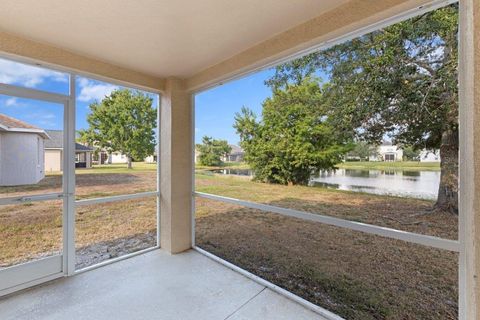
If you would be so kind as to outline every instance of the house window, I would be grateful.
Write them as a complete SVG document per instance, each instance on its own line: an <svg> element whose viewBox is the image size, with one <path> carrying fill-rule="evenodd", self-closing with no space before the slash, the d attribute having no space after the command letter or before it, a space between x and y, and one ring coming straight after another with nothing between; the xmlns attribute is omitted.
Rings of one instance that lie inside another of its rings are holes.
<svg viewBox="0 0 480 320"><path fill-rule="evenodd" d="M385 161L390 162L396 161L395 160L395 155L393 154L385 154Z"/></svg>

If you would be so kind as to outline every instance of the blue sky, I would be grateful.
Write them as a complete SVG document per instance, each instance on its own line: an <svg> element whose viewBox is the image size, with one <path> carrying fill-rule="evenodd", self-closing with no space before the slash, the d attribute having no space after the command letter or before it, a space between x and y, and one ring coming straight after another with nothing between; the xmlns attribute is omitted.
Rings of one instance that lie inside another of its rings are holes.
<svg viewBox="0 0 480 320"><path fill-rule="evenodd" d="M195 139L196 143L200 143L203 136L210 136L214 138L227 140L231 144L238 144L239 139L233 128L234 118L234 114L239 111L244 105L254 111L257 115L261 115L261 107L262 103L266 98L271 96L271 91L268 87L264 85L264 81L274 74L274 69L268 69L228 83L227 83L196 95L195 100Z"/></svg>
<svg viewBox="0 0 480 320"><path fill-rule="evenodd" d="M239 144L239 139L233 127L235 113L245 106L253 110L257 115L261 114L262 103L266 98L271 96L271 91L263 82L273 75L275 69L267 69L197 94L195 98L195 140L198 144L205 135L218 139L225 139L231 144ZM41 68L0 59L0 82L57 93L68 94L69 88L69 79L67 74ZM0 112L44 129L63 130L63 108L59 105L38 101L4 96L0 95ZM76 109L76 130L88 127L86 119L90 111L89 104L102 99L120 86L78 76L76 83ZM155 106L159 97L152 94Z"/></svg>
<svg viewBox="0 0 480 320"><path fill-rule="evenodd" d="M232 144L238 144L239 140L232 126L234 121L234 114L240 110L242 106L247 106L260 116L261 112L261 105L264 100L271 95L271 91L263 82L273 74L274 69L268 69L214 88L196 95L195 100L196 111L195 139L198 143L205 134L220 139L225 139ZM10 61L0 58L0 82L51 92L63 94L69 94L69 78L67 74ZM61 105L39 101L0 95L0 113L19 119L40 128L63 130L63 109ZM76 130L88 127L86 120L87 116L90 111L89 104L102 99L120 86L78 76L76 83L76 109ZM158 95L153 95L155 105L158 99Z"/></svg>
<svg viewBox="0 0 480 320"><path fill-rule="evenodd" d="M275 68L270 68L214 88L199 94L195 98L195 116L196 120L195 129L195 142L200 143L203 136L210 136L214 138L227 140L231 144L239 144L239 138L236 134L233 128L234 118L235 113L239 111L243 105L253 110L260 117L262 109L262 103L266 98L271 97L271 89L264 84L264 81L270 78L275 72ZM320 71L315 74L320 79L329 79L328 75Z"/></svg>
<svg viewBox="0 0 480 320"><path fill-rule="evenodd" d="M0 83L4 83L56 93L64 94L68 94L69 90L69 78L67 74L46 69L18 63L3 59L0 59ZM48 129L63 130L63 108L61 105L34 100L12 97L0 95L0 112L7 115L44 129ZM99 101L116 89L122 87L116 85L86 78L78 77L76 81L76 130L88 127L86 118L90 110L89 105L95 101ZM150 94L154 99L154 105L158 104L158 95Z"/></svg>

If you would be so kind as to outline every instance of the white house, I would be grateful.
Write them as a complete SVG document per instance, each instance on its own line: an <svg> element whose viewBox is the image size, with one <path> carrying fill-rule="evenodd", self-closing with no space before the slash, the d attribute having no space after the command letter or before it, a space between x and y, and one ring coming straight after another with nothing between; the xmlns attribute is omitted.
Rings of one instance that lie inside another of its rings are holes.
<svg viewBox="0 0 480 320"><path fill-rule="evenodd" d="M109 153L106 151L100 151L96 157L94 161L98 164L125 164L129 161L126 155L121 153L122 152L115 152ZM153 155L147 156L144 160L144 162L149 163L155 163L157 160L157 154L156 151Z"/></svg>
<svg viewBox="0 0 480 320"><path fill-rule="evenodd" d="M45 140L49 139L48 135L44 130L14 118L0 114L0 186L11 186L32 184L36 184L45 177L44 165L45 159L44 148Z"/></svg>
<svg viewBox="0 0 480 320"><path fill-rule="evenodd" d="M143 160L147 163L156 163L157 161L157 152L155 151L153 155L148 156Z"/></svg>
<svg viewBox="0 0 480 320"><path fill-rule="evenodd" d="M231 149L230 153L227 154L221 158L222 161L227 162L240 162L244 161L244 157L245 153L243 149L240 147L236 145L230 144ZM194 158L195 164L199 162L200 153L196 147L195 150L195 154Z"/></svg>
<svg viewBox="0 0 480 320"><path fill-rule="evenodd" d="M440 150L427 150L425 149L421 151L419 157L420 162L440 162L441 158L440 157Z"/></svg>
<svg viewBox="0 0 480 320"><path fill-rule="evenodd" d="M389 141L383 141L381 145L377 148L376 154L369 157L369 161L387 161L385 162L402 161L403 159L403 150L399 147L395 145L394 145Z"/></svg>
<svg viewBox="0 0 480 320"><path fill-rule="evenodd" d="M119 152L114 152L110 153L106 151L99 151L97 157L96 155L94 160L96 164L126 164L128 161L127 156Z"/></svg>
<svg viewBox="0 0 480 320"><path fill-rule="evenodd" d="M223 159L223 161L228 162L242 162L244 159L244 150L240 147L239 146L230 144L231 149L230 153L226 155Z"/></svg>

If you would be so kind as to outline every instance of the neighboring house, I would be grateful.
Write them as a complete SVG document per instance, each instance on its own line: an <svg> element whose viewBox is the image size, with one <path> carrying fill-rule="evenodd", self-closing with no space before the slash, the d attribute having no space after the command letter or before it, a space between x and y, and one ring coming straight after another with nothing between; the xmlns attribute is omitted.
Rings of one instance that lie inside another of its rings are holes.
<svg viewBox="0 0 480 320"><path fill-rule="evenodd" d="M244 161L244 157L245 153L243 149L240 147L236 145L230 145L232 144L228 145L231 147L231 152L220 158L224 162L240 162ZM195 163L199 162L200 153L196 147L195 150L195 155L194 159Z"/></svg>
<svg viewBox="0 0 480 320"><path fill-rule="evenodd" d="M369 157L369 161L386 161L384 162L402 161L403 159L403 150L399 147L395 145L394 145L389 141L383 141L381 145L377 147L377 154Z"/></svg>
<svg viewBox="0 0 480 320"><path fill-rule="evenodd" d="M59 171L63 171L63 130L46 130L46 132L50 138L50 139L45 142L45 172ZM77 168L91 168L92 162L92 154L94 150L93 148L77 143L75 145L75 157L76 161L75 166Z"/></svg>
<svg viewBox="0 0 480 320"><path fill-rule="evenodd" d="M225 162L242 162L244 159L244 154L245 156L244 150L240 147L236 145L229 145L231 148L231 152L224 157L223 160Z"/></svg>
<svg viewBox="0 0 480 320"><path fill-rule="evenodd" d="M111 164L120 163L127 163L128 161L127 156L119 152L114 152L109 154L109 159L108 157L107 163Z"/></svg>
<svg viewBox="0 0 480 320"><path fill-rule="evenodd" d="M194 162L195 164L199 162L200 160L200 153L196 147L195 146L194 155Z"/></svg>
<svg viewBox="0 0 480 320"><path fill-rule="evenodd" d="M10 186L32 184L36 184L45 177L44 164L44 146L45 140L49 139L48 133L41 129L19 120L0 113L0 186Z"/></svg>
<svg viewBox="0 0 480 320"><path fill-rule="evenodd" d="M99 164L125 164L129 161L128 160L127 156L119 152L115 152L109 153L106 151L100 151L95 157L94 161ZM151 163L155 163L157 159L157 154L156 151L153 155L147 156L144 160L144 162Z"/></svg>
<svg viewBox="0 0 480 320"><path fill-rule="evenodd" d="M440 150L427 150L425 149L421 151L419 157L420 162L440 162L441 158L440 157Z"/></svg>
<svg viewBox="0 0 480 320"><path fill-rule="evenodd" d="M153 163L157 162L157 153L155 150L154 154L149 156L144 159L145 162L148 163Z"/></svg>

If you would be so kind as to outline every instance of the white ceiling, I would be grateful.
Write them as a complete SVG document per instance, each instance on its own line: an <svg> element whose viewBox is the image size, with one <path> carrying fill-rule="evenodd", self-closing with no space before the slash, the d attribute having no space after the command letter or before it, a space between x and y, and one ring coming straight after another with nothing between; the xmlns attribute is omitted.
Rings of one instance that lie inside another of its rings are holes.
<svg viewBox="0 0 480 320"><path fill-rule="evenodd" d="M31 39L43 42L87 56L159 77L174 76L187 77L228 58L258 43L346 2L346 0L149 0L1 0L0 21L0 30Z"/></svg>

